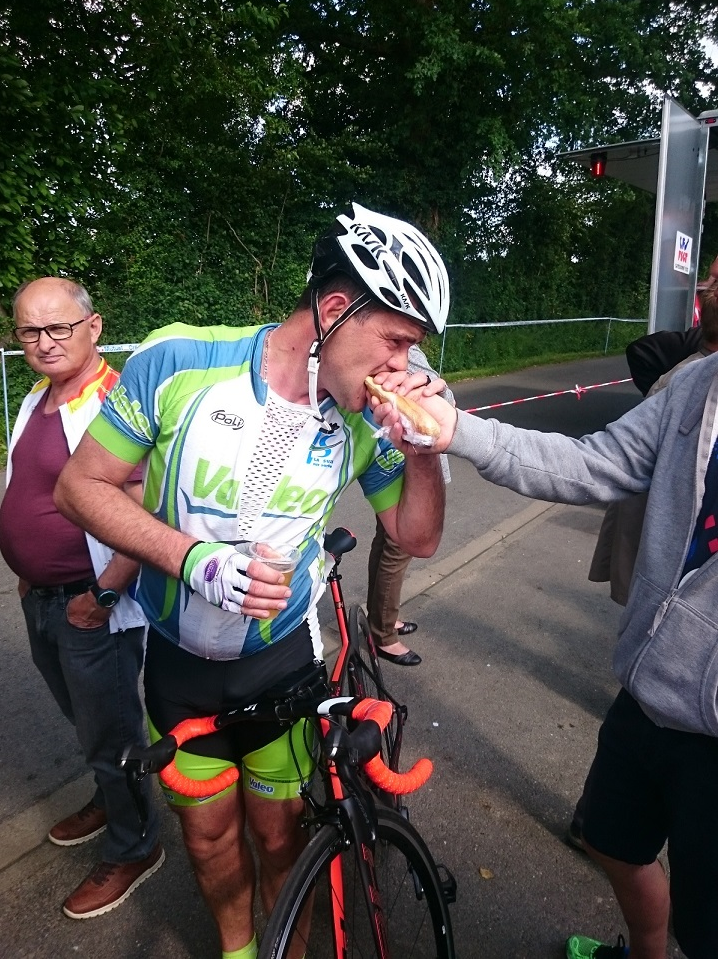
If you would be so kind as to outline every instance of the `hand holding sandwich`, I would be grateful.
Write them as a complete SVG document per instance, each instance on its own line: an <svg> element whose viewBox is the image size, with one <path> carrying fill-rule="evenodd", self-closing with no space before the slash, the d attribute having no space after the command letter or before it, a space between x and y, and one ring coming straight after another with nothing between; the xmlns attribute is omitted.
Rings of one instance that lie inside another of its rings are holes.
<svg viewBox="0 0 718 959"><path fill-rule="evenodd" d="M396 447L407 455L421 452L438 453L445 451L454 435L457 417L455 408L439 395L447 384L441 379L427 381L427 376L422 373L409 374L403 372L383 372L365 381L375 419L379 427L388 431L386 435Z"/></svg>

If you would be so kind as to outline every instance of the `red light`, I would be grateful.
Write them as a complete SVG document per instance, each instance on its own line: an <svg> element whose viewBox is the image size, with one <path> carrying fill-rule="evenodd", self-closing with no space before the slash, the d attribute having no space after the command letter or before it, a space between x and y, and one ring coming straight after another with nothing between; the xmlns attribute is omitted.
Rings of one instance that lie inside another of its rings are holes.
<svg viewBox="0 0 718 959"><path fill-rule="evenodd" d="M714 117L709 117L711 118L706 118L703 122L707 125L715 124L716 123L718 118Z"/></svg>
<svg viewBox="0 0 718 959"><path fill-rule="evenodd" d="M605 176L607 160L607 154L604 152L598 152L592 154L590 158L590 168L591 174L595 177L601 177Z"/></svg>

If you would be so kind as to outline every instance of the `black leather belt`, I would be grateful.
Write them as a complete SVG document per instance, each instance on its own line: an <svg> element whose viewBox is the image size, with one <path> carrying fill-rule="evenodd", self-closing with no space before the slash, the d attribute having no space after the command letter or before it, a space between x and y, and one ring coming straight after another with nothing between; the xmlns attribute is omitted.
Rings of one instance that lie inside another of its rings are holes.
<svg viewBox="0 0 718 959"><path fill-rule="evenodd" d="M86 592L95 582L94 578L89 578L61 585L51 586L31 585L30 590L39 596L45 598L69 596L77 595Z"/></svg>

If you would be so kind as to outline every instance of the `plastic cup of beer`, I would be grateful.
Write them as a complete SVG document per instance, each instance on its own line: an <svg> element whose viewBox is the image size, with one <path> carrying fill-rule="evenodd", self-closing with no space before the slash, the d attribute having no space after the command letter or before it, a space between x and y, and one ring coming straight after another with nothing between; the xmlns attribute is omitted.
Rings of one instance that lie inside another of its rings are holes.
<svg viewBox="0 0 718 959"><path fill-rule="evenodd" d="M288 544L271 544L264 542L250 542L247 548L247 553L251 559L256 560L283 574L283 585L289 586L301 555L299 550ZM281 610L272 610L268 619L273 620Z"/></svg>

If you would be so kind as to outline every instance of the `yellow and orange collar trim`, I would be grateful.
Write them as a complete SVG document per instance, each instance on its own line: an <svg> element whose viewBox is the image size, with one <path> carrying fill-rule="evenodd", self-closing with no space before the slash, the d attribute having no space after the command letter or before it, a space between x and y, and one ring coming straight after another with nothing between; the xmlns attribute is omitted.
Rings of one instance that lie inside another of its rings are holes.
<svg viewBox="0 0 718 959"><path fill-rule="evenodd" d="M101 358L98 368L92 376L82 384L77 394L69 399L66 404L70 412L77 412L90 398L97 396L102 403L119 379L119 373L108 365L105 359ZM46 377L34 385L31 392L36 393L50 387L50 379Z"/></svg>

